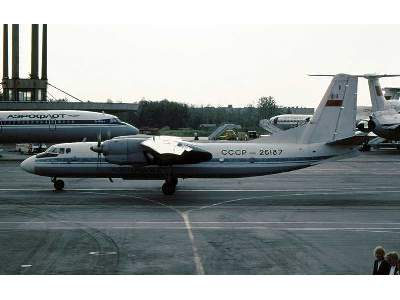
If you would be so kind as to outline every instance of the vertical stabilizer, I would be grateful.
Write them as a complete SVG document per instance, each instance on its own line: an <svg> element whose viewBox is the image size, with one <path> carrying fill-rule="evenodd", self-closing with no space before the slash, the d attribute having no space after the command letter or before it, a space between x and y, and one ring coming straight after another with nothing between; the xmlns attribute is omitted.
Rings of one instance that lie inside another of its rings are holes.
<svg viewBox="0 0 400 300"><path fill-rule="evenodd" d="M381 86L380 85L379 78L375 77L367 77L368 81L369 88L372 106L372 110L373 112L385 110L385 100L383 95Z"/></svg>
<svg viewBox="0 0 400 300"><path fill-rule="evenodd" d="M311 120L306 126L301 139L301 143L327 143L351 137L354 135L357 109L357 93L358 77L345 74L339 74L334 76L331 82Z"/></svg>
<svg viewBox="0 0 400 300"><path fill-rule="evenodd" d="M386 77L396 77L400 75L383 75L367 74L362 77L364 77L369 80L368 81L369 88L371 101L372 105L372 112L380 111L385 110L385 100L379 80L379 78Z"/></svg>

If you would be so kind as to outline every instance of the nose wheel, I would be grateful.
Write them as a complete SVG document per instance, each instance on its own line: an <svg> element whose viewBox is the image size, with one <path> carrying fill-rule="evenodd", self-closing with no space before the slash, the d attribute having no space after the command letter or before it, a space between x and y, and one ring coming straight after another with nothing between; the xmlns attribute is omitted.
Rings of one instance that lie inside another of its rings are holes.
<svg viewBox="0 0 400 300"><path fill-rule="evenodd" d="M57 191L59 191L63 190L65 185L64 181L59 179L53 178L52 181L54 185L54 189Z"/></svg>
<svg viewBox="0 0 400 300"><path fill-rule="evenodd" d="M174 194L176 190L176 186L178 182L178 180L176 177L172 177L167 179L166 179L163 185L162 186L162 192L166 195L172 195Z"/></svg>

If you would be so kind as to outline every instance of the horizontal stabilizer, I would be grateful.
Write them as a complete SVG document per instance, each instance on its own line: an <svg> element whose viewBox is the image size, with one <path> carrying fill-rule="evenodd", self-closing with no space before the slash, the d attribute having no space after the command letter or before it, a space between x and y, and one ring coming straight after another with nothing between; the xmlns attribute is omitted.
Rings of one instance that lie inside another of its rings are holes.
<svg viewBox="0 0 400 300"><path fill-rule="evenodd" d="M334 145L343 146L360 145L362 144L369 138L365 135L358 135L360 136L355 136L338 140L337 140L327 143L327 145Z"/></svg>
<svg viewBox="0 0 400 300"><path fill-rule="evenodd" d="M363 74L359 75L355 74L357 75L350 75L353 77L360 77L368 79L369 78L379 78L396 77L400 77L400 74L380 74L382 75L376 74ZM337 75L335 74L308 74L308 76L315 77L333 77Z"/></svg>

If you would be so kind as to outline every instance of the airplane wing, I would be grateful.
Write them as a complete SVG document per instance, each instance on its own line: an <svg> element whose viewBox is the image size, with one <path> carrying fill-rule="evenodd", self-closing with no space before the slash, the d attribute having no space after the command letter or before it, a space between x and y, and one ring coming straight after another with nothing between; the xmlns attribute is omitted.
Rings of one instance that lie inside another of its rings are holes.
<svg viewBox="0 0 400 300"><path fill-rule="evenodd" d="M162 165L189 164L193 164L201 162L208 161L212 159L212 155L210 152L206 151L191 143L181 140L180 138L167 136L155 136L142 142L141 144L144 148L149 155L150 153L150 158L155 164Z"/></svg>

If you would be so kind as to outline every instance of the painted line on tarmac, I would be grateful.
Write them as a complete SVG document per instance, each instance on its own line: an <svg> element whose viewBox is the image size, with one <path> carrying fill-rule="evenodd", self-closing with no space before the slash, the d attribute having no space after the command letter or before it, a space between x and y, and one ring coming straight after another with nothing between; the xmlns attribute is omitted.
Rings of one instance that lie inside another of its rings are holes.
<svg viewBox="0 0 400 300"><path fill-rule="evenodd" d="M289 197L298 196L323 196L330 195L332 196L337 195L362 194L366 195L371 194L394 193L399 193L399 190L383 191L377 191L376 189L372 191L368 191L362 190L364 191L350 192L352 191L346 192L334 192L330 193L324 192L298 193L273 195L260 196L256 196L246 197L228 200L204 206L198 208L194 208L186 211L187 213L212 208L226 204L248 200L257 200L264 199Z"/></svg>
<svg viewBox="0 0 400 300"><path fill-rule="evenodd" d="M205 275L204 267L203 266L200 255L199 256L198 250L195 243L194 236L192 231L192 227L187 213L180 213L184 221L186 228L187 229L189 238L191 242L192 250L194 257L195 264L196 268L196 271L198 275Z"/></svg>
<svg viewBox="0 0 400 300"><path fill-rule="evenodd" d="M177 192L279 192L312 191L336 191L339 189L325 188L314 188L309 189L178 189ZM73 191L97 191L101 192L124 191L141 191L145 192L159 190L157 189L145 189L123 188L112 188L108 189L100 188L78 188L76 189L73 188L69 189L65 189L64 192ZM0 191L55 191L51 188L0 188ZM341 187L340 190L365 190L366 187ZM374 188L374 192L378 189L382 189L393 188L393 186L382 186ZM400 192L400 189L395 191ZM121 196L127 196L126 194Z"/></svg>
<svg viewBox="0 0 400 300"><path fill-rule="evenodd" d="M302 228L294 227L281 227L249 226L239 226L234 227L220 226L191 226L189 230L257 230L280 231L340 231L365 232L370 232L377 233L381 232L400 233L400 227L387 228L385 227L372 228L344 227L306 227ZM183 230L187 231L186 227L169 226L167 227L154 227L132 226L114 226L112 227L105 227L105 229L110 230ZM205 273L201 261L200 257L198 254L196 246L196 251L195 262L197 262L196 269L197 274L201 275ZM68 230L81 229L82 227L77 226L73 227L63 226L56 226L51 228L46 228L49 230ZM101 253L91 252L88 254L95 255L111 255L115 253ZM3 230L14 230L20 228L0 228ZM191 236L193 237L193 233Z"/></svg>
<svg viewBox="0 0 400 300"><path fill-rule="evenodd" d="M172 206L170 206L161 202L144 197L140 196L133 196L136 198L144 200L160 206L166 208L175 212L182 218L185 225L185 230L187 230L188 234L191 244L193 256L194 264L195 262L196 273L199 275L205 275L205 273L203 265L195 243L194 235L193 234L192 229L188 215L184 212L183 212ZM87 192L85 193L98 194L109 194L107 195L111 194L103 191L102 193L97 192ZM117 194L120 196L127 197L132 197L129 195L121 194ZM112 228L115 229L119 229L117 228ZM181 229L183 228L178 228Z"/></svg>
<svg viewBox="0 0 400 300"><path fill-rule="evenodd" d="M190 224L320 224L338 224L361 225L400 225L400 222L351 222L341 221L343 222L335 221L232 221L228 222L218 221L191 221ZM0 221L0 224L75 224L79 223L80 224L181 224L185 224L185 221L88 221L70 220L68 221L62 220L58 221Z"/></svg>
<svg viewBox="0 0 400 300"><path fill-rule="evenodd" d="M284 227L280 228L274 227L252 226L240 227L234 227L212 226L196 226L191 228L191 230L259 230L282 231L345 231L366 232L370 232L385 231L393 233L400 233L392 230L400 230L400 227L390 228L368 228L346 227L307 227L303 228L291 227ZM128 226L120 226L116 227L111 227L107 229L116 229L120 230L127 229L134 229L155 230L184 230L187 228L179 227L164 227L160 228L154 227Z"/></svg>

